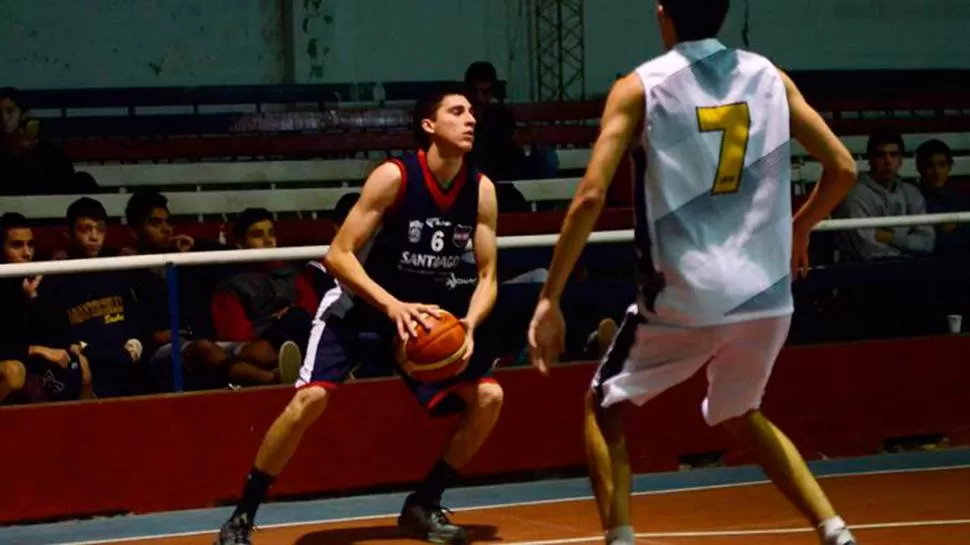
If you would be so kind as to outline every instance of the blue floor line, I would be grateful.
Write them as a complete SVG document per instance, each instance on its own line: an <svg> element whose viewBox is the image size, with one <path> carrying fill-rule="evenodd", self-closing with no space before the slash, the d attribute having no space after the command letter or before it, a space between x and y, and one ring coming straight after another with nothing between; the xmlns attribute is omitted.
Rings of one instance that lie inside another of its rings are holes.
<svg viewBox="0 0 970 545"><path fill-rule="evenodd" d="M44 545L121 539L144 536L163 536L178 533L207 532L217 528L229 514L231 508L217 508L40 525L0 528L0 543L18 545ZM260 510L257 522L261 526L397 514L405 497L405 493L397 493L301 502L265 504ZM445 494L445 504L454 509L463 509L515 503L539 502L587 497L591 494L587 479L566 479L454 489ZM941 467L970 466L970 449L959 449L820 461L811 464L813 471L819 476L928 469ZM750 483L764 480L764 475L757 467L744 467L704 469L685 472L637 475L632 486L635 493L665 492L695 488Z"/></svg>

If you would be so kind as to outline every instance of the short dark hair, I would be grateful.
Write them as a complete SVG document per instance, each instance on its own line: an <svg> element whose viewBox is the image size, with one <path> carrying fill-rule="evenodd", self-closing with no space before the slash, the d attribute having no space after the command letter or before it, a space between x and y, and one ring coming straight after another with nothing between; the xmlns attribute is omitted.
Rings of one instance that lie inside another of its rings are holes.
<svg viewBox="0 0 970 545"><path fill-rule="evenodd" d="M431 142L430 135L424 131L422 125L423 119L433 119L443 100L449 96L459 95L469 99L469 95L468 88L463 85L449 85L425 97L417 102L412 113L412 132L415 139L423 150L427 150L430 146Z"/></svg>
<svg viewBox="0 0 970 545"><path fill-rule="evenodd" d="M0 243L5 243L7 234L9 230L16 229L31 228L28 220L24 215L13 212L9 212L0 216Z"/></svg>
<svg viewBox="0 0 970 545"><path fill-rule="evenodd" d="M83 218L89 218L98 221L107 221L107 213L101 202L89 197L82 197L73 202L68 208L66 214L66 219L67 225L70 230L74 229L78 219Z"/></svg>
<svg viewBox="0 0 970 545"><path fill-rule="evenodd" d="M26 110L24 105L22 93L17 89L13 87L5 87L0 90L0 99L6 98L11 100L15 105L23 111Z"/></svg>
<svg viewBox="0 0 970 545"><path fill-rule="evenodd" d="M126 204L125 213L126 220L129 226L136 229L144 223L151 214L153 210L160 208L168 210L168 201L166 197L157 191L151 190L136 190L131 196Z"/></svg>
<svg viewBox="0 0 970 545"><path fill-rule="evenodd" d="M659 0L659 4L663 7L664 12L671 21L677 36L678 41L694 41L716 37L723 25L730 6L730 0Z"/></svg>
<svg viewBox="0 0 970 545"><path fill-rule="evenodd" d="M249 228L253 225L262 221L273 221L273 214L268 210L264 208L247 208L238 215L233 226L233 235L236 241L241 241L245 236Z"/></svg>
<svg viewBox="0 0 970 545"><path fill-rule="evenodd" d="M349 193L342 196L335 205L334 212L334 218L337 223L343 223L346 219L354 205L358 202L360 195L359 193Z"/></svg>
<svg viewBox="0 0 970 545"><path fill-rule="evenodd" d="M937 139L932 139L925 142L918 147L916 151L916 156L917 170L920 171L927 165L929 161L934 155L941 154L945 155L949 164L953 164L953 154L951 148L945 143Z"/></svg>
<svg viewBox="0 0 970 545"><path fill-rule="evenodd" d="M871 134L867 142L867 155L871 156L875 152L877 148L881 146L894 144L898 146L901 152L905 152L905 145L902 137L900 133L890 130L880 130Z"/></svg>
<svg viewBox="0 0 970 545"><path fill-rule="evenodd" d="M467 85L482 81L490 83L497 83L497 71L495 67L492 63L485 61L475 61L466 70L463 82Z"/></svg>

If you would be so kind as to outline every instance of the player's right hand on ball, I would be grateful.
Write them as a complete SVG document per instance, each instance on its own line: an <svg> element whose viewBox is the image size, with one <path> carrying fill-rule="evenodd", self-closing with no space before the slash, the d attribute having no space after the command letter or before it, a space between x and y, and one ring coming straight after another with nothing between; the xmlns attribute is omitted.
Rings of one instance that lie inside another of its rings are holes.
<svg viewBox="0 0 970 545"><path fill-rule="evenodd" d="M436 305L430 305L418 303L412 303L398 302L390 307L387 314L391 320L395 323L400 337L403 342L407 342L408 339L417 335L417 326L420 325L427 330L431 330L431 324L427 319L428 316L440 317L440 308Z"/></svg>

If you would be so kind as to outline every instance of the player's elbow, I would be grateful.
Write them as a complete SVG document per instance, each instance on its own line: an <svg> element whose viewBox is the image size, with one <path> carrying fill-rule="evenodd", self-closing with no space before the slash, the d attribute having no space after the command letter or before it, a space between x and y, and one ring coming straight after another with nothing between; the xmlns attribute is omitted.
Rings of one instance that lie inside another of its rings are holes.
<svg viewBox="0 0 970 545"><path fill-rule="evenodd" d="M832 171L836 179L843 183L854 184L857 177L857 164L851 155L847 151L839 154L828 164L823 167Z"/></svg>
<svg viewBox="0 0 970 545"><path fill-rule="evenodd" d="M584 179L577 191L574 201L576 208L584 209L598 209L605 205L607 194L605 184L598 183L594 180Z"/></svg>
<svg viewBox="0 0 970 545"><path fill-rule="evenodd" d="M348 252L338 247L331 246L321 260L321 262L328 273L333 276L339 276L344 269L344 264L346 260L346 255Z"/></svg>

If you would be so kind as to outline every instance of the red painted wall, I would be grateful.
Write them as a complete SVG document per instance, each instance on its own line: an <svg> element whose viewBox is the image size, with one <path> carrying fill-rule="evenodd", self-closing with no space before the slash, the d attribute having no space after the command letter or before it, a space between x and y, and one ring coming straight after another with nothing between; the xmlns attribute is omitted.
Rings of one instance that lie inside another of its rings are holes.
<svg viewBox="0 0 970 545"><path fill-rule="evenodd" d="M10 407L0 411L0 458L5 468L0 504L0 522L119 511L144 512L204 507L233 498L238 492L264 432L292 394L288 387L29 407ZM970 376L970 338L956 336L785 349L779 361L765 401L765 410L810 455L853 455L877 452L882 438L926 432L957 433L970 429L970 413L965 402ZM350 384L339 390L325 416L306 435L303 446L273 490L275 494L308 493L414 481L429 469L454 421L431 422L397 380L379 380ZM499 371L499 378L506 390L506 405L496 431L465 473L482 474L579 465L584 461L581 424L582 398L595 366L583 364L562 367L546 380L528 369ZM705 385L700 375L638 411L631 423L630 449L637 472L675 469L679 455L729 448L725 436L704 427L699 408Z"/></svg>

